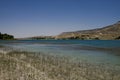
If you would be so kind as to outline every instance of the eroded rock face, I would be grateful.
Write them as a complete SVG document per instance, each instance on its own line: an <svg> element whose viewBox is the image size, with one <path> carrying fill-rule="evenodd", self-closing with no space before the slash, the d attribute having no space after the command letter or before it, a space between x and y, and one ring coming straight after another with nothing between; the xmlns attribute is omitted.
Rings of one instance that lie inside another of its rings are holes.
<svg viewBox="0 0 120 80"><path fill-rule="evenodd" d="M112 40L117 39L120 35L120 21L118 21L118 22L112 25L111 25L101 28L89 30L85 30L72 32L64 32L59 35L56 36L55 39L88 39L86 40L90 39L94 39L107 40Z"/></svg>

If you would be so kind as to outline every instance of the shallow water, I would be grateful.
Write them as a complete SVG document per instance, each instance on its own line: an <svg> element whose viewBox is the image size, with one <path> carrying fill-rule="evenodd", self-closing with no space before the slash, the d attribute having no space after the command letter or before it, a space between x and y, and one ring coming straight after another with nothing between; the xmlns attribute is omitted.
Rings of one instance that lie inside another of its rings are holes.
<svg viewBox="0 0 120 80"><path fill-rule="evenodd" d="M17 49L28 50L26 51L41 52L47 54L62 56L67 56L71 58L71 60L76 61L84 61L92 63L108 64L115 65L120 65L120 41L118 40L108 40L110 41L104 40L19 40L7 41L1 40L0 43L0 45L9 46Z"/></svg>

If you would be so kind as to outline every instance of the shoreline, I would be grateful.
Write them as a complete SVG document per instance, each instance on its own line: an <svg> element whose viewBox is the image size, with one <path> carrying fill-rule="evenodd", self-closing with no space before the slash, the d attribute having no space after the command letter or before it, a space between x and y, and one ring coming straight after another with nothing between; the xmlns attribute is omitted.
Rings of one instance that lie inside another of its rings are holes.
<svg viewBox="0 0 120 80"><path fill-rule="evenodd" d="M35 80L33 79L42 80L69 80L67 79L72 80L76 79L79 80L94 80L92 79L101 80L108 80L113 79L111 80L116 80L120 79L120 65L117 67L113 67L113 69L105 67L104 65L95 65L83 62L76 63L72 62L66 57L61 57L50 55L48 55L41 53L38 54L38 53L22 51L15 50L11 49L13 50L6 52L6 54L0 53L0 64L1 73L2 73L0 77L1 80L10 79L14 79L31 80ZM19 73L17 72L22 71ZM10 49L9 47L8 51ZM5 73L2 72L5 71ZM10 74L12 76L9 76ZM44 77L41 76L43 75ZM7 74L8 76L6 76ZM7 51L7 48L6 49ZM15 75L12 75L13 74Z"/></svg>

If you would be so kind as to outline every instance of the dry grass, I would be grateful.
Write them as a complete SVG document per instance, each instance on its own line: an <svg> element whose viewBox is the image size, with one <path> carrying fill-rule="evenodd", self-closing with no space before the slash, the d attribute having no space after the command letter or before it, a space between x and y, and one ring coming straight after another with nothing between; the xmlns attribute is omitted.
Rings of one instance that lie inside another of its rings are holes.
<svg viewBox="0 0 120 80"><path fill-rule="evenodd" d="M50 55L48 55L41 53L37 53L21 51L13 51L6 54L0 54L0 80L51 80L49 79L54 80L119 80L120 78L120 65L113 66L112 68L107 67L106 65L102 65L92 64L85 62L74 62L70 61L70 59L66 57L62 57Z"/></svg>

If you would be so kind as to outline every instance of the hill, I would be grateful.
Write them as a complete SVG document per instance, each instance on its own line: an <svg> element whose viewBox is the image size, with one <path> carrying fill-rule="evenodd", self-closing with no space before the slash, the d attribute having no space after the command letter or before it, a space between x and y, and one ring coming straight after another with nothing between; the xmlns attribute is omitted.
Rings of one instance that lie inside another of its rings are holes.
<svg viewBox="0 0 120 80"><path fill-rule="evenodd" d="M8 33L2 34L0 31L0 40L9 40L14 39L14 36L12 35L6 34Z"/></svg>
<svg viewBox="0 0 120 80"><path fill-rule="evenodd" d="M92 40L94 39L105 40L111 40L120 39L120 21L118 21L118 22L112 25L111 25L101 28L88 30L84 30L69 32L64 32L59 35L55 36L55 39L76 39L89 40L93 39Z"/></svg>

